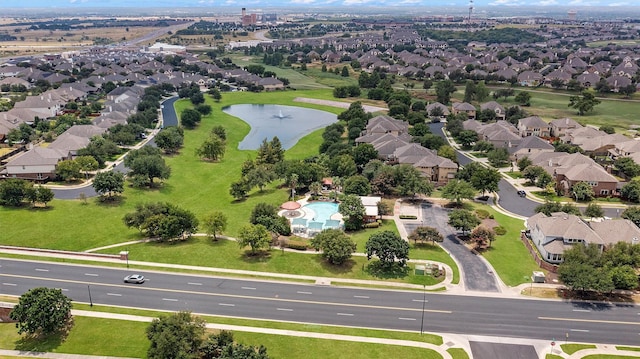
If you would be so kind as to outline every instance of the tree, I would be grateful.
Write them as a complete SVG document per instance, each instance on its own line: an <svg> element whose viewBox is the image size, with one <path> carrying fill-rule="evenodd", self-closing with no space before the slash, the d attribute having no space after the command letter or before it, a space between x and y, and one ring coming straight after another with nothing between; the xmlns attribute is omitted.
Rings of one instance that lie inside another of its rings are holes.
<svg viewBox="0 0 640 359"><path fill-rule="evenodd" d="M640 175L640 166L632 158L628 157L618 157L614 162L614 166L620 170L626 177L631 178L635 177Z"/></svg>
<svg viewBox="0 0 640 359"><path fill-rule="evenodd" d="M81 173L79 164L74 160L64 160L56 163L56 175L65 181L70 181L79 178Z"/></svg>
<svg viewBox="0 0 640 359"><path fill-rule="evenodd" d="M493 98L497 100L498 98L503 97L505 101L509 97L514 95L515 94L514 89L510 88L502 88L495 90L493 93Z"/></svg>
<svg viewBox="0 0 640 359"><path fill-rule="evenodd" d="M523 157L517 161L517 164L519 171L523 171L529 166L533 164L533 162L526 156L527 157ZM533 182L535 181L530 181Z"/></svg>
<svg viewBox="0 0 640 359"><path fill-rule="evenodd" d="M145 146L140 149L130 151L125 160L125 165L131 170L129 174L131 176L138 176L145 177L148 181L147 183L149 187L153 187L154 182L154 178L164 179L169 178L171 172L169 167L161 156L159 148L154 148L150 146Z"/></svg>
<svg viewBox="0 0 640 359"><path fill-rule="evenodd" d="M238 200L245 198L250 190L249 186L245 180L241 179L241 180L231 183L230 189L229 191L230 195L234 197L237 201Z"/></svg>
<svg viewBox="0 0 640 359"><path fill-rule="evenodd" d="M124 192L124 174L114 171L106 171L97 173L93 181L93 186L97 193L103 196L107 194L109 199L111 199L114 193L120 194Z"/></svg>
<svg viewBox="0 0 640 359"><path fill-rule="evenodd" d="M137 204L134 212L127 213L123 218L124 224L128 227L133 227L144 233L151 238L156 238L162 241L169 240L180 237L184 239L189 237L198 227L198 221L194 214L191 212L169 203L156 202L156 203Z"/></svg>
<svg viewBox="0 0 640 359"><path fill-rule="evenodd" d="M570 248L565 250L563 254L564 260L557 270L560 278L566 286L573 290L585 291L592 290L599 292L609 292L615 288L610 271L602 269L602 252L598 245L590 242L588 245L575 245Z"/></svg>
<svg viewBox="0 0 640 359"><path fill-rule="evenodd" d="M454 228L463 232L463 234L471 230L481 223L480 221L474 213L470 211L463 209L456 209L449 213L449 219L447 223Z"/></svg>
<svg viewBox="0 0 640 359"><path fill-rule="evenodd" d="M264 346L257 347L234 343L233 333L228 331L223 330L216 334L211 334L204 343L201 348L201 357L205 359L215 358L228 359L236 358L239 359L268 359L267 350Z"/></svg>
<svg viewBox="0 0 640 359"><path fill-rule="evenodd" d="M585 208L584 215L587 217L596 218L600 218L604 216L604 212L601 206L595 203L591 203Z"/></svg>
<svg viewBox="0 0 640 359"><path fill-rule="evenodd" d="M268 249L270 245L271 241L271 237L266 227L261 224L254 225L250 224L245 226L241 228L238 237L238 245L242 248L249 246L251 255L256 255L260 251L264 249Z"/></svg>
<svg viewBox="0 0 640 359"><path fill-rule="evenodd" d="M467 130L462 130L456 137L456 141L459 142L461 146L465 149L470 149L472 144L478 141L478 135L475 131Z"/></svg>
<svg viewBox="0 0 640 359"><path fill-rule="evenodd" d="M581 96L577 95L571 96L569 102L568 107L574 108L574 109L578 110L578 115L582 116L588 112L592 111L595 106L602 102L596 98L592 91L582 91Z"/></svg>
<svg viewBox="0 0 640 359"><path fill-rule="evenodd" d="M349 77L349 71L347 66L343 66L343 67L341 71L341 76L344 77Z"/></svg>
<svg viewBox="0 0 640 359"><path fill-rule="evenodd" d="M374 159L378 158L378 153L372 145L368 143L363 143L355 147L352 152L354 161L359 168L363 168L368 162Z"/></svg>
<svg viewBox="0 0 640 359"><path fill-rule="evenodd" d="M13 178L9 178L0 182L0 204L5 205L16 207L21 205L26 196L27 192L33 185L29 182L25 180Z"/></svg>
<svg viewBox="0 0 640 359"><path fill-rule="evenodd" d="M636 224L636 226L640 227L640 207L636 206L628 206L623 212L621 216L622 218L630 220Z"/></svg>
<svg viewBox="0 0 640 359"><path fill-rule="evenodd" d="M189 97L193 105L198 105L204 103L204 98L203 94L199 91L195 92Z"/></svg>
<svg viewBox="0 0 640 359"><path fill-rule="evenodd" d="M501 178L502 178L498 170L492 168L482 167L481 169L473 173L471 177L471 184L476 190L481 191L484 197L485 192L498 192L498 184Z"/></svg>
<svg viewBox="0 0 640 359"><path fill-rule="evenodd" d="M202 143L201 146L196 149L196 155L203 158L208 159L212 161L216 161L224 156L226 149L226 143L222 138L215 134L211 134L209 138Z"/></svg>
<svg viewBox="0 0 640 359"><path fill-rule="evenodd" d="M495 167L502 167L509 162L509 155L508 151L504 148L497 148L487 153L487 158L491 165Z"/></svg>
<svg viewBox="0 0 640 359"><path fill-rule="evenodd" d="M167 153L174 153L183 146L184 137L184 133L181 127L171 126L162 129L154 138L156 145Z"/></svg>
<svg viewBox="0 0 640 359"><path fill-rule="evenodd" d="M514 97L515 102L522 106L526 106L527 107L531 105L531 95L529 92L521 91Z"/></svg>
<svg viewBox="0 0 640 359"><path fill-rule="evenodd" d="M599 130L608 134L614 134L615 132L615 128L611 125L604 125L600 126Z"/></svg>
<svg viewBox="0 0 640 359"><path fill-rule="evenodd" d="M343 192L346 194L353 194L362 196L366 196L371 194L371 187L369 181L366 177L359 175L355 175L350 177L345 180L344 185Z"/></svg>
<svg viewBox="0 0 640 359"><path fill-rule="evenodd" d="M451 146L447 145L443 145L439 147L437 151L437 155L444 158L447 158L454 162L457 162L457 158L455 149Z"/></svg>
<svg viewBox="0 0 640 359"><path fill-rule="evenodd" d="M429 241L434 242L432 243L438 242L442 242L444 239L443 235L435 228L427 226L419 226L409 235L408 239L413 240L416 245L419 240L423 243Z"/></svg>
<svg viewBox="0 0 640 359"><path fill-rule="evenodd" d="M444 80L439 82L438 82L436 86L436 90L437 102L447 105L450 101L450 97L452 93L456 92L456 88L451 80Z"/></svg>
<svg viewBox="0 0 640 359"><path fill-rule="evenodd" d="M442 197L450 200L455 201L457 206L461 205L463 199L472 199L476 193L476 189L469 183L463 180L451 179L442 189Z"/></svg>
<svg viewBox="0 0 640 359"><path fill-rule="evenodd" d="M484 102L489 96L490 91L489 90L486 86L484 81L480 81L476 86L475 91L475 100L479 102Z"/></svg>
<svg viewBox="0 0 640 359"><path fill-rule="evenodd" d="M470 239L476 243L477 247L484 248L488 243L489 248L495 238L495 234L492 230L487 228L483 226L479 226L472 230L470 235Z"/></svg>
<svg viewBox="0 0 640 359"><path fill-rule="evenodd" d="M332 264L337 265L341 265L351 257L353 252L356 250L356 244L342 231L338 229L326 229L311 239L311 245L314 249L323 251L322 256Z"/></svg>
<svg viewBox="0 0 640 359"><path fill-rule="evenodd" d="M346 195L342 200L339 205L339 213L343 215L345 219L345 230L358 230L362 228L364 218L365 214L365 208L362 202L360 197L356 195Z"/></svg>
<svg viewBox="0 0 640 359"><path fill-rule="evenodd" d="M431 195L434 189L433 184L425 177L422 174L419 170L411 165L406 164L402 164L394 167L395 184L397 184L396 188L400 196L409 196L414 197L418 194Z"/></svg>
<svg viewBox="0 0 640 359"><path fill-rule="evenodd" d="M574 205L569 203L563 204L558 202L547 202L540 205L535 208L533 212L539 213L543 213L549 217L552 213L559 212L563 212L569 214L578 215L582 215L578 208Z"/></svg>
<svg viewBox="0 0 640 359"><path fill-rule="evenodd" d="M54 197L54 192L50 189L46 187L39 185L41 186L27 186L25 193L25 198L31 202L33 207L38 202L42 203L46 207L48 202L50 202Z"/></svg>
<svg viewBox="0 0 640 359"><path fill-rule="evenodd" d="M528 165L522 172L522 176L526 179L532 184L535 184L540 176L544 173L546 173L545 169L544 168L540 166L536 166Z"/></svg>
<svg viewBox="0 0 640 359"><path fill-rule="evenodd" d="M161 316L153 320L146 330L146 334L151 343L147 353L147 358L152 359L178 358L187 359L192 359L200 358L199 352L203 342L203 336L205 332L205 323L202 319L192 316L190 312L182 311L165 316Z"/></svg>
<svg viewBox="0 0 640 359"><path fill-rule="evenodd" d="M628 183L622 187L621 192L621 196L626 199L632 202L636 203L640 202L640 181L637 180L633 180Z"/></svg>
<svg viewBox="0 0 640 359"><path fill-rule="evenodd" d="M251 212L249 222L252 224L258 224L260 223L259 219L264 217L273 218L278 217L277 213L278 209L273 204L262 202L255 205Z"/></svg>
<svg viewBox="0 0 640 359"><path fill-rule="evenodd" d="M258 153L256 159L256 164L275 164L284 160L284 151L282 148L281 142L277 136L274 136L270 142L264 139L259 148Z"/></svg>
<svg viewBox="0 0 640 359"><path fill-rule="evenodd" d="M578 182L572 186L571 190L574 197L577 201L591 201L595 195L592 186L585 182Z"/></svg>
<svg viewBox="0 0 640 359"><path fill-rule="evenodd" d="M463 101L469 103L475 98L475 91L476 87L474 82L471 80L467 80L465 88L464 97Z"/></svg>
<svg viewBox="0 0 640 359"><path fill-rule="evenodd" d="M29 335L41 336L46 336L60 331L68 326L71 322L71 300L63 294L61 289L38 287L29 290L20 297L18 304L14 307L9 316L13 320L17 321L16 325L19 334L26 333Z"/></svg>
<svg viewBox="0 0 640 359"><path fill-rule="evenodd" d="M99 168L99 164L95 158L91 156L79 156L75 158L75 160L81 172L82 170L85 174L85 178L88 178L88 174L90 171L94 171L98 169Z"/></svg>
<svg viewBox="0 0 640 359"><path fill-rule="evenodd" d="M391 231L383 231L371 235L366 243L366 254L369 261L373 256L377 256L383 267L388 268L396 264L396 263L403 267L406 265L406 262L409 258L409 247L408 242L404 240L397 234Z"/></svg>
<svg viewBox="0 0 640 359"><path fill-rule="evenodd" d="M227 224L227 218L224 213L219 211L215 211L205 216L203 222L203 226L208 236L213 237L214 240L217 240L217 234L221 234L226 228Z"/></svg>
<svg viewBox="0 0 640 359"><path fill-rule="evenodd" d="M245 180L249 187L250 188L256 186L259 188L260 192L264 191L264 187L274 180L275 180L277 176L275 172L271 166L262 164L256 166L248 172L245 176Z"/></svg>
<svg viewBox="0 0 640 359"><path fill-rule="evenodd" d="M220 102L222 96L221 95L220 91L216 88L212 88L212 89L207 92L211 95L211 96L216 102Z"/></svg>
<svg viewBox="0 0 640 359"><path fill-rule="evenodd" d="M193 129L201 120L201 113L193 109L186 109L184 110L183 110L180 117L180 121L181 125L188 129Z"/></svg>

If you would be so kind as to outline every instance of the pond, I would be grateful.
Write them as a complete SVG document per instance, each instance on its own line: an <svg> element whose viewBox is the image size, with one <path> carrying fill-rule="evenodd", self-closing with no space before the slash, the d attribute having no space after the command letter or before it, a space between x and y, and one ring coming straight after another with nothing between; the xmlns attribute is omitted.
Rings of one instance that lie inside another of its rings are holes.
<svg viewBox="0 0 640 359"><path fill-rule="evenodd" d="M276 135L282 144L283 149L288 149L295 145L299 139L312 132L337 122L337 116L331 113L318 110L292 106L278 105L240 104L223 108L224 112L248 123L252 127L249 133L239 144L237 149L246 150L257 150L265 138L269 141Z"/></svg>

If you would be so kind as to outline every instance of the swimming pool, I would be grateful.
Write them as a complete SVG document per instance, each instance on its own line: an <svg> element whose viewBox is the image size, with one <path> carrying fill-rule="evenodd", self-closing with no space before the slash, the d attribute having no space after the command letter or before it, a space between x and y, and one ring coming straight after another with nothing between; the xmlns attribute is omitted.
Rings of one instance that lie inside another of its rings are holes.
<svg viewBox="0 0 640 359"><path fill-rule="evenodd" d="M338 212L339 205L337 203L329 202L313 202L308 204L303 207L306 213L305 217L311 216L310 220L314 222L318 222L325 223L326 221L331 219L331 216Z"/></svg>

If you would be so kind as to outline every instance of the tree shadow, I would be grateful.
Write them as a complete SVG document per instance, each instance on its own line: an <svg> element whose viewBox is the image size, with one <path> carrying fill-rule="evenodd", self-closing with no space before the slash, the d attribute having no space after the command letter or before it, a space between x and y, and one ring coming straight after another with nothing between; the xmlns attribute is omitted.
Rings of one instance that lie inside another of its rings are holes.
<svg viewBox="0 0 640 359"><path fill-rule="evenodd" d="M271 252L269 251L257 251L256 253L252 253L251 250L245 250L242 255L241 254L239 258L244 262L247 263L265 263L270 261L271 259Z"/></svg>
<svg viewBox="0 0 640 359"><path fill-rule="evenodd" d="M71 317L63 328L59 331L46 336L40 335L25 335L23 336L15 342L15 350L24 351L51 352L62 344L66 339L73 326L73 317Z"/></svg>
<svg viewBox="0 0 640 359"><path fill-rule="evenodd" d="M380 260L367 264L365 271L369 274L375 277L385 279L394 279L403 278L409 275L409 266L401 266L400 264L396 263L389 265L383 264Z"/></svg>
<svg viewBox="0 0 640 359"><path fill-rule="evenodd" d="M323 269L332 274L345 274L353 272L353 268L356 263L352 258L339 265L332 264L325 259L318 255L314 256L314 261L320 264Z"/></svg>
<svg viewBox="0 0 640 359"><path fill-rule="evenodd" d="M94 201L97 205L105 207L118 207L125 204L126 202L126 196L115 195L110 197L106 196L97 196Z"/></svg>

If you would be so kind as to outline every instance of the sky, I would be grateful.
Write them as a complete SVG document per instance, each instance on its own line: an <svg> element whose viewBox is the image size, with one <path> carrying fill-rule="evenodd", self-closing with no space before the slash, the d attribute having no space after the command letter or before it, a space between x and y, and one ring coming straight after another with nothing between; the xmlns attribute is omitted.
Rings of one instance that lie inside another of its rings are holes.
<svg viewBox="0 0 640 359"><path fill-rule="evenodd" d="M110 7L115 8L138 7L243 7L251 8L262 7L317 7L328 6L337 7L342 6L349 11L348 7L361 6L428 6L432 7L451 6L468 6L470 0L29 0L25 1L7 0L0 0L0 8L98 8ZM497 8L505 6L519 7L524 6L535 6L589 7L598 6L621 7L629 6L640 7L640 1L636 0L474 0L474 7L493 7Z"/></svg>

